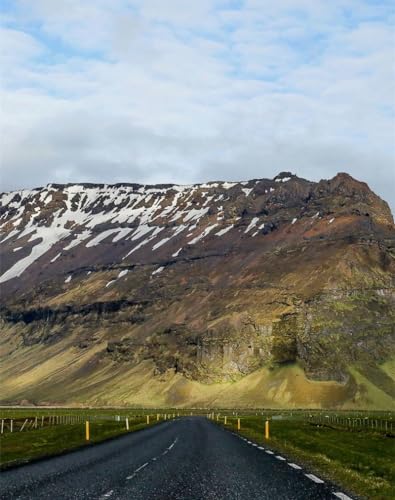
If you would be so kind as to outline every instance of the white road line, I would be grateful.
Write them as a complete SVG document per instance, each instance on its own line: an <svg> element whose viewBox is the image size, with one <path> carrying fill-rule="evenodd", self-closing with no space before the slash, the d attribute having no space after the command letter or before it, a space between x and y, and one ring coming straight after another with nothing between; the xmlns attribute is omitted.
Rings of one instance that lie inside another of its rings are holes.
<svg viewBox="0 0 395 500"><path fill-rule="evenodd" d="M276 459L283 461L287 460L284 458L285 457L280 456L276 456Z"/></svg>
<svg viewBox="0 0 395 500"><path fill-rule="evenodd" d="M147 463L145 463L137 469L136 468L135 473L139 472L141 470L147 466L148 465L148 461Z"/></svg>
<svg viewBox="0 0 395 500"><path fill-rule="evenodd" d="M297 470L301 470L303 468L298 465L293 463L292 463L288 463L289 466Z"/></svg>
<svg viewBox="0 0 395 500"><path fill-rule="evenodd" d="M129 480L133 478L139 471L146 467L149 463L147 462L136 469L132 475L126 477L127 480ZM163 455L167 454L174 446L178 440L178 437L176 437L176 439L174 441L162 454ZM160 457L154 457L150 460L154 461L158 461L156 460Z"/></svg>
<svg viewBox="0 0 395 500"><path fill-rule="evenodd" d="M305 474L306 478L307 477L314 482L320 484L325 482L313 474Z"/></svg>
<svg viewBox="0 0 395 500"><path fill-rule="evenodd" d="M174 441L167 449L167 450L171 450L174 446L178 440L178 436Z"/></svg>
<svg viewBox="0 0 395 500"><path fill-rule="evenodd" d="M104 494L99 498L101 499L105 499L111 497L113 493L113 490L110 490L110 491Z"/></svg>
<svg viewBox="0 0 395 500"><path fill-rule="evenodd" d="M126 477L127 480L129 480L133 478L139 471L146 467L149 463L147 462L143 464L143 465L136 469L132 475Z"/></svg>
<svg viewBox="0 0 395 500"><path fill-rule="evenodd" d="M247 440L248 445L249 444L252 444L251 441Z"/></svg>
<svg viewBox="0 0 395 500"><path fill-rule="evenodd" d="M274 454L275 453L269 450L265 450L265 452L271 455L272 455Z"/></svg>
<svg viewBox="0 0 395 500"><path fill-rule="evenodd" d="M259 446L258 445L258 449L263 450L265 450L263 447Z"/></svg>
<svg viewBox="0 0 395 500"><path fill-rule="evenodd" d="M333 495L342 500L352 500L352 498L341 492L333 492Z"/></svg>

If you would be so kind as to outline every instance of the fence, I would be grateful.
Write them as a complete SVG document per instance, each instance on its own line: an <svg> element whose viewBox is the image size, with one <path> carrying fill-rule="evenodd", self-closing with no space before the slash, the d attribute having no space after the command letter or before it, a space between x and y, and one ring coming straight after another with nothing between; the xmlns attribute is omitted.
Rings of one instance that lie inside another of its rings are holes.
<svg viewBox="0 0 395 500"><path fill-rule="evenodd" d="M10 418L2 418L0 421L0 435L4 435L8 433L22 432L38 430L52 426L67 425L80 425L86 422L90 422L111 421L120 422L128 428L129 421L133 422L140 419L142 424L144 422L148 424L164 420L169 420L179 415L174 413L170 414L168 413L164 414L158 413L153 415L148 414L134 415L94 415L90 414L70 415L65 414L59 415L48 415L36 416L25 418L18 417Z"/></svg>

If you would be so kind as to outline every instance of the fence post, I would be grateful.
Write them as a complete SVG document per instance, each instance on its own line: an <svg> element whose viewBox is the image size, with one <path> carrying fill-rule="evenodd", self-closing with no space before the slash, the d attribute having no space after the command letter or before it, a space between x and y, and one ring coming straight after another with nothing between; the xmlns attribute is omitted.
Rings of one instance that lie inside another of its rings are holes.
<svg viewBox="0 0 395 500"><path fill-rule="evenodd" d="M269 439L270 438L269 421L270 420L266 420L265 425L265 439Z"/></svg>
<svg viewBox="0 0 395 500"><path fill-rule="evenodd" d="M26 419L22 426L20 430L20 432L23 431L23 430L25 426L28 421L28 419Z"/></svg>

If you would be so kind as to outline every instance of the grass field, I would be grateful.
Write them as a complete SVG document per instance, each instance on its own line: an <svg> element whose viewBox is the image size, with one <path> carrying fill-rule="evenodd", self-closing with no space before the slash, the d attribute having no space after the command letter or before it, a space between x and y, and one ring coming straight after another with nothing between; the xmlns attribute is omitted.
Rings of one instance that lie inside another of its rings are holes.
<svg viewBox="0 0 395 500"><path fill-rule="evenodd" d="M247 437L285 455L293 461L310 469L325 478L343 486L351 492L361 497L378 500L395 498L395 435L384 430L366 428L311 422L305 419L284 416L282 420L270 420L270 437L268 441L264 436L265 416L240 416L241 433ZM226 427L231 430L237 430L237 418L228 415ZM224 426L224 418L220 416L218 422Z"/></svg>
<svg viewBox="0 0 395 500"><path fill-rule="evenodd" d="M24 410L8 410L0 412L0 420L5 421L2 425L3 432L0 436L0 468L6 468L39 458L59 454L63 452L98 442L130 432L136 431L156 424L165 419L171 419L175 413L159 414L159 420L157 415L140 412L122 411L109 411L99 412L95 410L50 410ZM86 423L87 419L89 423L90 439L86 441ZM129 431L126 427L126 417L128 417ZM147 415L149 415L149 423L147 423ZM11 432L11 420L13 433Z"/></svg>

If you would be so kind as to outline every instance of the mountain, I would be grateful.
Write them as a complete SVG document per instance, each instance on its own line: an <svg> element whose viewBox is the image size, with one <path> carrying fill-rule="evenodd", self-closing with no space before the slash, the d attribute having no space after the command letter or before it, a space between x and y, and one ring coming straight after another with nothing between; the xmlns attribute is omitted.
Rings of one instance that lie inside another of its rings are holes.
<svg viewBox="0 0 395 500"><path fill-rule="evenodd" d="M186 186L123 184L51 184L43 188L2 193L0 207L0 294L0 357L1 401L7 403L173 406L395 408L395 347L394 322L395 230L390 208L364 184L341 172L332 179L313 183L285 171L274 178L235 182L214 182Z"/></svg>

